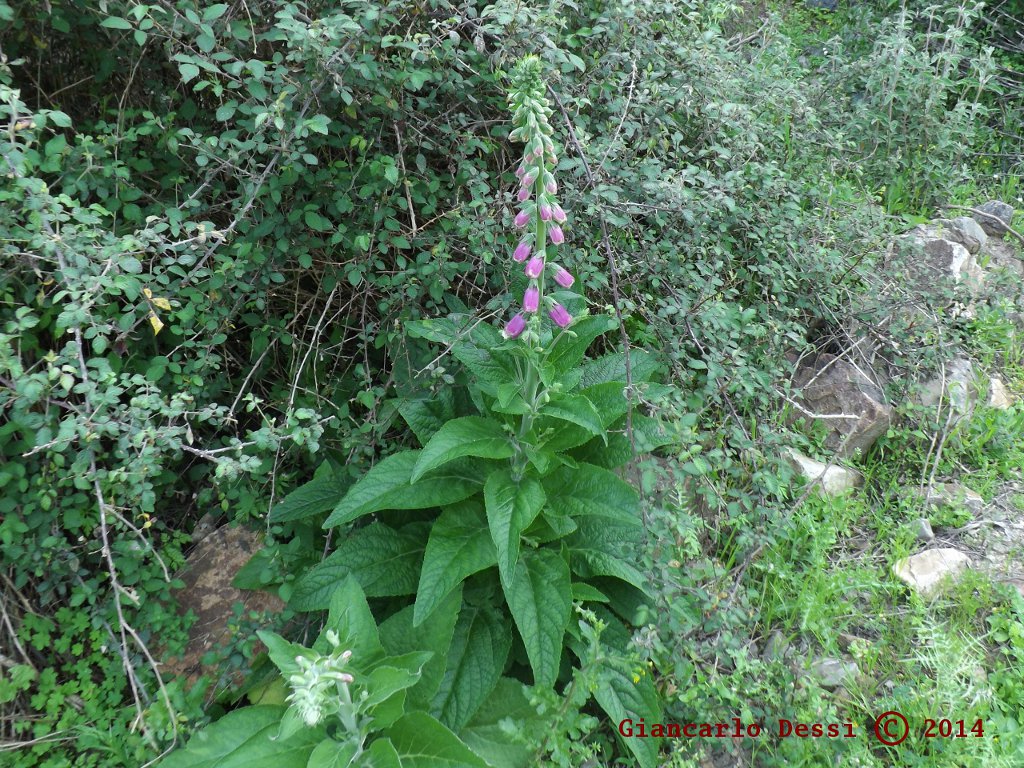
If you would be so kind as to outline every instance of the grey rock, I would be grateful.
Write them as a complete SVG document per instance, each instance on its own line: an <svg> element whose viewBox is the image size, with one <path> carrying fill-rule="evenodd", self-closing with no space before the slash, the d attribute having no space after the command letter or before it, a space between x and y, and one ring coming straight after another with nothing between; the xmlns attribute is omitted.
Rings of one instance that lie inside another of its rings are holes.
<svg viewBox="0 0 1024 768"><path fill-rule="evenodd" d="M1001 410L1005 410L1011 407L1013 403L1013 398L1000 378L996 377L991 377L989 381L989 394L988 405L992 408Z"/></svg>
<svg viewBox="0 0 1024 768"><path fill-rule="evenodd" d="M975 515L981 514L985 504L983 497L971 489L959 483L947 482L949 483L935 483L925 492L925 505L930 509L937 510L948 507L965 508Z"/></svg>
<svg viewBox="0 0 1024 768"><path fill-rule="evenodd" d="M968 248L961 244L947 239L931 239L924 242L924 249L934 267L940 271L944 270L957 282L966 282L971 288L978 288L983 281L984 275L974 256Z"/></svg>
<svg viewBox="0 0 1024 768"><path fill-rule="evenodd" d="M833 11L838 10L838 0L804 0L804 4L808 7L814 9Z"/></svg>
<svg viewBox="0 0 1024 768"><path fill-rule="evenodd" d="M886 432L891 423L892 412L880 387L858 367L843 359L827 353L822 353L801 362L795 371L793 381L794 388L799 390L796 417L822 423L827 429L825 445L841 458L847 458L868 450L880 436Z"/></svg>
<svg viewBox="0 0 1024 768"><path fill-rule="evenodd" d="M927 518L918 518L910 525L913 531L917 540L926 543L936 538L930 522Z"/></svg>
<svg viewBox="0 0 1024 768"><path fill-rule="evenodd" d="M964 216L952 219L947 222L943 222L948 229L947 237L962 245L972 254L977 254L987 241L988 235L977 221L972 218Z"/></svg>
<svg viewBox="0 0 1024 768"><path fill-rule="evenodd" d="M811 674L823 688L832 690L844 686L849 686L855 679L859 671L856 662L832 658L821 658L811 664Z"/></svg>
<svg viewBox="0 0 1024 768"><path fill-rule="evenodd" d="M938 548L924 551L901 560L894 564L893 571L896 576L924 597L932 597L940 593L947 583L951 583L965 570L971 566L971 560L967 555L954 548Z"/></svg>
<svg viewBox="0 0 1024 768"><path fill-rule="evenodd" d="M791 449L786 449L786 456L790 463L807 483L817 483L822 493L827 496L837 496L850 491L862 485L864 481L863 475L855 470L837 465L830 466L810 458Z"/></svg>
<svg viewBox="0 0 1024 768"><path fill-rule="evenodd" d="M924 384L920 399L921 404L927 407L952 407L957 416L965 416L970 414L977 400L978 391L973 364L968 358L961 356L946 363L944 370Z"/></svg>
<svg viewBox="0 0 1024 768"><path fill-rule="evenodd" d="M1014 209L1007 203L993 200L976 207L982 213L972 215L988 235L1000 237L1007 232L1014 214Z"/></svg>

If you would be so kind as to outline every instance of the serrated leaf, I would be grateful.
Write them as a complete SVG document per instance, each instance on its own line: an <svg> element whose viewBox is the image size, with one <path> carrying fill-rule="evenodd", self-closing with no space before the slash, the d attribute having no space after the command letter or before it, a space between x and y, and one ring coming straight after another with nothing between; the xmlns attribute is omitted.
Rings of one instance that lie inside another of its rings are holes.
<svg viewBox="0 0 1024 768"><path fill-rule="evenodd" d="M517 680L503 677L468 725L459 732L463 741L495 768L533 768L536 764L534 755L525 742L539 743L550 723L541 719L524 691L526 687Z"/></svg>
<svg viewBox="0 0 1024 768"><path fill-rule="evenodd" d="M498 350L504 339L496 328L478 318L460 315L452 315L448 318L426 320L407 323L406 328L410 335L446 345L450 350L452 355L483 383L488 385L492 391L501 386L517 379L515 363L509 354Z"/></svg>
<svg viewBox="0 0 1024 768"><path fill-rule="evenodd" d="M597 384L615 381L626 382L626 358L624 353L616 353L585 362L582 367L582 375L580 381L581 387L589 387ZM658 365L656 358L651 354L639 349L630 349L630 376L633 384L647 381L657 369Z"/></svg>
<svg viewBox="0 0 1024 768"><path fill-rule="evenodd" d="M362 667L381 654L383 650L376 622L369 608L364 592L354 577L349 576L336 586L330 597L328 616L321 638L325 636L327 629L335 632L346 648L352 651L357 664ZM324 640L318 639L317 648L327 652L327 648L323 647Z"/></svg>
<svg viewBox="0 0 1024 768"><path fill-rule="evenodd" d="M423 400L402 400L398 402L397 407L399 413L413 432L421 445L425 445L434 434L446 423L456 417L451 396L441 394L437 397Z"/></svg>
<svg viewBox="0 0 1024 768"><path fill-rule="evenodd" d="M512 457L516 452L509 435L497 421L477 416L467 416L448 421L438 432L434 434L422 450L412 473L411 479L414 484L426 473L456 459L468 456L491 459L503 459Z"/></svg>
<svg viewBox="0 0 1024 768"><path fill-rule="evenodd" d="M217 19L225 13L228 8L228 4L224 3L216 3L209 6L204 9L202 18L204 22L209 22Z"/></svg>
<svg viewBox="0 0 1024 768"><path fill-rule="evenodd" d="M180 63L178 69L184 83L188 83L200 74L200 68L194 64L190 63Z"/></svg>
<svg viewBox="0 0 1024 768"><path fill-rule="evenodd" d="M301 670L295 659L300 656L311 660L315 658L317 654L302 646L286 640L274 632L263 630L257 630L257 635L262 643L267 647L268 656L285 678Z"/></svg>
<svg viewBox="0 0 1024 768"><path fill-rule="evenodd" d="M358 750L358 744L352 740L340 743L328 737L319 743L313 750L309 757L306 768L349 768Z"/></svg>
<svg viewBox="0 0 1024 768"><path fill-rule="evenodd" d="M627 525L640 527L638 494L630 485L608 470L581 462L576 469L560 467L542 480L548 497L548 507L560 514L566 514L575 518L579 516L596 515Z"/></svg>
<svg viewBox="0 0 1024 768"><path fill-rule="evenodd" d="M100 22L100 26L105 28L121 30L128 30L132 29L131 23L125 19L111 16L106 18Z"/></svg>
<svg viewBox="0 0 1024 768"><path fill-rule="evenodd" d="M413 626L413 606L409 605L396 613L383 622L380 628L381 641L389 654L396 656L416 651L430 651L433 655L423 666L419 682L408 692L411 707L426 709L435 695L444 676L448 653L459 613L462 606L462 589L460 585L449 594L433 613L418 627Z"/></svg>
<svg viewBox="0 0 1024 768"><path fill-rule="evenodd" d="M330 473L313 479L291 492L279 503L272 508L270 515L270 522L283 522L303 519L328 512L335 507L352 483L351 479Z"/></svg>
<svg viewBox="0 0 1024 768"><path fill-rule="evenodd" d="M353 485L324 523L325 528L344 524L371 513L387 509L419 509L442 506L460 501L480 491L480 479L472 467L462 464L453 464L414 484L411 483L412 472L420 457L420 451L406 451L394 454L380 461Z"/></svg>
<svg viewBox="0 0 1024 768"><path fill-rule="evenodd" d="M360 764L360 768L403 768L402 762L394 746L388 738L377 738L370 746L364 754Z"/></svg>
<svg viewBox="0 0 1024 768"><path fill-rule="evenodd" d="M307 210L304 214L304 221L307 226L312 229L319 232L327 232L332 229L332 225L330 221L315 211Z"/></svg>
<svg viewBox="0 0 1024 768"><path fill-rule="evenodd" d="M572 601L570 571L562 557L549 549L532 550L518 562L511 585L505 589L506 599L527 652L536 684L545 687L553 686L557 677L561 657L563 636L570 617Z"/></svg>
<svg viewBox="0 0 1024 768"><path fill-rule="evenodd" d="M167 768L305 768L309 757L315 747L323 738L323 728L304 728L290 738L275 740L285 708L276 706L255 706L238 709L194 734L184 747L173 752L160 762Z"/></svg>
<svg viewBox="0 0 1024 768"><path fill-rule="evenodd" d="M645 675L636 683L622 671L611 666L601 667L599 674L599 682L595 697L598 703L608 716L610 722L619 723L627 719L637 722L642 718L648 723L659 722L661 714L657 692L650 677ZM621 740L624 745L635 757L639 768L655 768L658 764L658 754L661 740L651 737L645 738L625 738Z"/></svg>
<svg viewBox="0 0 1024 768"><path fill-rule="evenodd" d="M600 414L592 402L584 394L561 394L555 396L540 409L540 416L544 418L551 418L575 424L585 429L591 435L606 439L603 422Z"/></svg>
<svg viewBox="0 0 1024 768"><path fill-rule="evenodd" d="M431 709L446 726L457 732L471 719L496 686L504 668L511 645L510 627L493 610L466 606L460 614L448 653L448 666Z"/></svg>
<svg viewBox="0 0 1024 768"><path fill-rule="evenodd" d="M521 534L537 517L544 505L546 495L539 481L528 474L518 481L514 480L510 469L502 469L491 472L484 485L485 508L489 530L496 549L500 577L503 585L507 586L511 583L520 552Z"/></svg>
<svg viewBox="0 0 1024 768"><path fill-rule="evenodd" d="M426 546L416 599L414 617L414 626L419 626L446 596L467 577L495 564L497 560L497 553L485 517L476 500L469 500L444 511L434 523Z"/></svg>
<svg viewBox="0 0 1024 768"><path fill-rule="evenodd" d="M414 594L422 560L427 523L414 523L398 531L381 523L373 523L353 532L343 539L336 550L323 561L305 573L296 583L289 605L296 611L309 611L326 609L336 586L349 576L354 576L367 596L374 597Z"/></svg>
<svg viewBox="0 0 1024 768"><path fill-rule="evenodd" d="M615 328L617 324L614 318L604 315L596 315L583 318L573 325L569 332L561 334L542 365L542 379L548 384L557 380L559 376L578 365L583 358L589 345L599 336Z"/></svg>
<svg viewBox="0 0 1024 768"><path fill-rule="evenodd" d="M383 734L391 743L400 757L402 768L489 768L486 762L466 746L456 735L437 720L424 712L413 711L405 715Z"/></svg>

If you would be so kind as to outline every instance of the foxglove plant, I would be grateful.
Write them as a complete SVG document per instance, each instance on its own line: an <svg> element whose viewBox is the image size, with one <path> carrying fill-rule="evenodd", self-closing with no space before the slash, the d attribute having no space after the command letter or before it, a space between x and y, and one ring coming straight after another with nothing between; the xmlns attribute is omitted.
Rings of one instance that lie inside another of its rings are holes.
<svg viewBox="0 0 1024 768"><path fill-rule="evenodd" d="M459 736L480 709L505 706L502 678L511 674L546 691L573 678L562 659L567 647L582 665L585 651L570 620L574 601L598 613L615 637L629 636L628 624L645 601L648 579L635 565L643 534L636 491L613 471L634 457L634 442L649 450L668 441L651 418L630 412L629 392L640 392L648 402L665 396L670 388L648 383L656 368L651 356L632 350L628 388L624 354L585 359L596 338L618 326L613 317L582 312L575 317L550 294L573 287L575 279L556 259L554 246L563 243L566 214L557 198L555 146L539 59L528 57L513 70L510 101L515 123L510 137L526 144L517 173L520 205L512 223L522 232L511 258L528 280L520 306L502 330L467 315L408 323L409 337L437 343L465 368L453 382L417 399L404 398L392 404L422 444L421 450L403 450L381 459L339 498L325 489L338 487L328 476L298 490L271 513L272 521L296 520L330 508L324 527L347 527L334 552L297 581L288 605L298 612L327 609L338 581L354 576L370 596L411 600L409 632L450 640L449 668L433 693L431 714ZM629 716L658 720L657 696L649 677L635 682L622 663L600 670L595 698L614 721ZM657 764L657 742L635 738L624 743L642 768ZM454 602L458 618L440 628L435 626ZM524 652L532 672L523 675L513 647ZM311 512L308 498L327 500ZM437 357L433 350L420 348L425 361ZM627 414L634 432L626 437Z"/></svg>

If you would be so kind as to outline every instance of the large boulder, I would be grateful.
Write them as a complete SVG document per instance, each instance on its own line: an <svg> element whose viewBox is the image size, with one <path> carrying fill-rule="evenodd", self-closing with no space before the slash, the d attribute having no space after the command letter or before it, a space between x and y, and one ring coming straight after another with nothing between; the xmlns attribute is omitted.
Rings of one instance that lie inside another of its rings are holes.
<svg viewBox="0 0 1024 768"><path fill-rule="evenodd" d="M962 245L972 254L977 254L987 241L988 235L975 219L964 216L941 222L947 229L946 238Z"/></svg>
<svg viewBox="0 0 1024 768"><path fill-rule="evenodd" d="M992 200L977 207L977 213L971 214L988 235L1000 237L1005 234L1008 230L1014 214L1014 209L1008 203Z"/></svg>
<svg viewBox="0 0 1024 768"><path fill-rule="evenodd" d="M800 362L794 374L793 387L798 393L795 403L797 407L795 416L823 426L826 430L825 446L841 458L851 457L867 451L890 426L892 411L880 387L858 367L837 356L827 353L821 353Z"/></svg>
<svg viewBox="0 0 1024 768"><path fill-rule="evenodd" d="M937 281L950 280L955 284L963 285L973 294L979 290L984 280L984 273L974 254L981 250L981 242L960 228L954 228L947 223L940 225L923 225L912 230L900 239L904 249L910 248L910 253L905 255L910 284L919 286L921 294L927 296L933 292Z"/></svg>
<svg viewBox="0 0 1024 768"><path fill-rule="evenodd" d="M234 606L240 602L246 612L279 613L285 608L284 603L276 596L263 592L241 590L231 585L238 572L261 547L257 534L243 527L226 526L207 533L188 557L179 577L185 585L176 595L181 614L191 611L197 618L189 630L187 646L182 657L169 659L164 669L172 675L184 678L193 685L203 673L214 671L204 667L202 660L205 654L228 643L232 637L231 625L235 616Z"/></svg>

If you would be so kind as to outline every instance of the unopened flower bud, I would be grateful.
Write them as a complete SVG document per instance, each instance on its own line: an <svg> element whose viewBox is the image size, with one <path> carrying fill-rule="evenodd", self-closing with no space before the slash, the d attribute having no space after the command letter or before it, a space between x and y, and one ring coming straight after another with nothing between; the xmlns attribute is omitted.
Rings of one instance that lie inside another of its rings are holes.
<svg viewBox="0 0 1024 768"><path fill-rule="evenodd" d="M529 239L525 239L519 243L513 254L514 261L518 262L522 262L526 260L530 254L531 248L531 242Z"/></svg>
<svg viewBox="0 0 1024 768"><path fill-rule="evenodd" d="M544 259L543 255L537 253L527 264L525 270L526 276L532 279L535 279L539 277L543 271L544 267Z"/></svg>
<svg viewBox="0 0 1024 768"><path fill-rule="evenodd" d="M539 301L539 290L537 285L530 285L527 289L524 296L523 305L524 311L531 313L538 311Z"/></svg>
<svg viewBox="0 0 1024 768"><path fill-rule="evenodd" d="M550 221L552 217L553 213L552 207L546 203L540 204L540 217L542 221Z"/></svg>
<svg viewBox="0 0 1024 768"><path fill-rule="evenodd" d="M564 211L561 206L556 203L553 208L553 217L556 222L561 223L565 223L567 217Z"/></svg>
<svg viewBox="0 0 1024 768"><path fill-rule="evenodd" d="M516 199L520 202L524 202L529 199L530 195L530 186L523 186L519 191Z"/></svg>
<svg viewBox="0 0 1024 768"><path fill-rule="evenodd" d="M526 210L522 210L515 218L514 223L517 228L521 228L526 226L529 222L531 217L530 211Z"/></svg>
<svg viewBox="0 0 1024 768"><path fill-rule="evenodd" d="M550 239L553 244L558 245L564 242L564 235L560 227L556 224L550 227L549 232Z"/></svg>
<svg viewBox="0 0 1024 768"><path fill-rule="evenodd" d="M516 314L507 324L503 334L506 339L512 339L516 338L522 333L526 326L526 321L522 314Z"/></svg>
<svg viewBox="0 0 1024 768"><path fill-rule="evenodd" d="M556 302L553 306L549 313L552 320L558 327L563 328L569 325L572 319L571 316L565 308Z"/></svg>
<svg viewBox="0 0 1024 768"><path fill-rule="evenodd" d="M555 269L554 280L560 285L565 288L570 288L574 282L573 276L566 270L560 266L556 266Z"/></svg>

